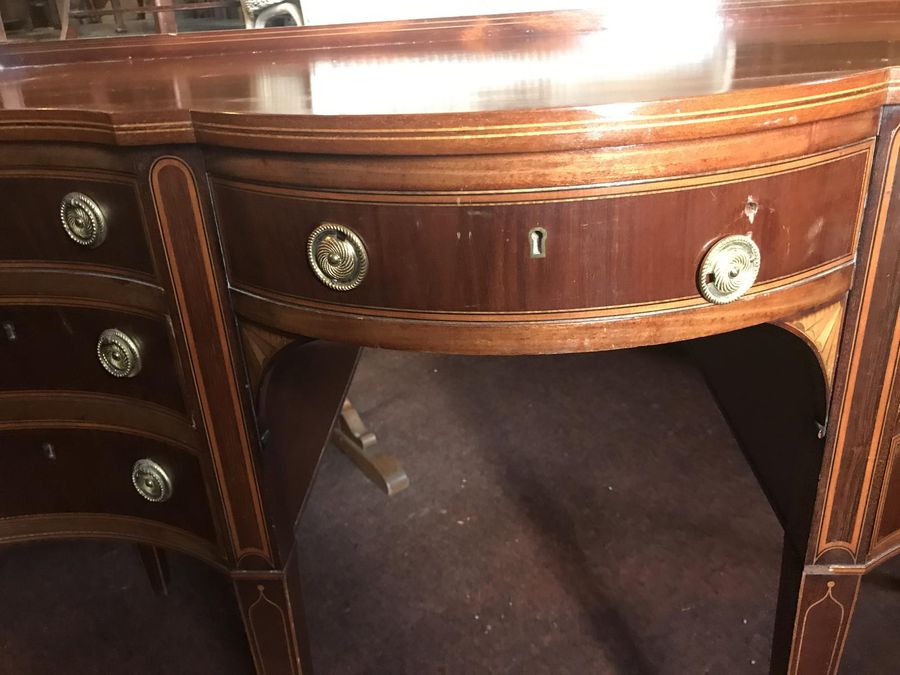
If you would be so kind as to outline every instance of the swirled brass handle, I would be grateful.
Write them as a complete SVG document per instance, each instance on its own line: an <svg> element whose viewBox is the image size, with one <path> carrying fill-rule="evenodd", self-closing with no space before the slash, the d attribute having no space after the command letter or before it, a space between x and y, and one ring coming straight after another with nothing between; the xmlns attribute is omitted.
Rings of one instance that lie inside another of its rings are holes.
<svg viewBox="0 0 900 675"><path fill-rule="evenodd" d="M136 461L132 469L132 483L138 493L145 499L152 502L164 502L170 499L173 493L173 482L168 472L159 463L147 458Z"/></svg>
<svg viewBox="0 0 900 675"><path fill-rule="evenodd" d="M724 238L715 243L705 255L700 267L698 281L699 290L705 299L714 304L726 304L738 299L755 283L760 268L761 256L759 248L749 235L732 235Z"/></svg>
<svg viewBox="0 0 900 675"><path fill-rule="evenodd" d="M80 245L95 248L101 245L107 236L107 224L103 209L92 199L81 192L72 192L63 197L60 207L60 216L64 230L73 241Z"/></svg>
<svg viewBox="0 0 900 675"><path fill-rule="evenodd" d="M101 365L111 375L121 378L130 378L135 376L140 372L142 365L140 345L138 341L119 329L112 328L103 331L98 339L97 348L97 355Z"/></svg>
<svg viewBox="0 0 900 675"><path fill-rule="evenodd" d="M369 265L367 253L362 241L357 234L345 226L331 223L323 223L313 230L309 237L307 250L309 263L314 273L321 282L333 290L344 291L351 290L360 285L367 273Z"/></svg>

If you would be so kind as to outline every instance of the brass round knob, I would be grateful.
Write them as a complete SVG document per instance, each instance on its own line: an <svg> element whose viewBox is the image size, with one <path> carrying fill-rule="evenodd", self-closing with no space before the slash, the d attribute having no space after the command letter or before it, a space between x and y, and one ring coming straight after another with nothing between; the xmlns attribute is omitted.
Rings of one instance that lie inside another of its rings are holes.
<svg viewBox="0 0 900 675"><path fill-rule="evenodd" d="M66 233L75 242L80 245L95 248L101 245L107 236L107 223L103 211L95 201L83 193L77 192L72 192L63 197L60 208L60 217Z"/></svg>
<svg viewBox="0 0 900 675"><path fill-rule="evenodd" d="M357 234L343 225L328 223L323 223L313 230L308 241L308 257L311 268L320 281L333 290L344 291L355 289L366 276L369 266L367 253L362 241Z"/></svg>
<svg viewBox="0 0 900 675"><path fill-rule="evenodd" d="M103 331L98 339L97 348L97 355L101 365L111 375L121 378L130 378L136 376L140 371L142 366L140 345L136 340L121 330L113 328Z"/></svg>
<svg viewBox="0 0 900 675"><path fill-rule="evenodd" d="M173 493L173 484L169 474L159 463L147 458L136 461L132 469L132 483L138 493L147 500L153 502L164 502L170 499Z"/></svg>
<svg viewBox="0 0 900 675"><path fill-rule="evenodd" d="M761 256L759 248L749 235L732 235L721 239L713 245L704 257L699 270L698 285L702 296L708 301L715 304L726 304L738 299L750 289L755 282L760 268Z"/></svg>

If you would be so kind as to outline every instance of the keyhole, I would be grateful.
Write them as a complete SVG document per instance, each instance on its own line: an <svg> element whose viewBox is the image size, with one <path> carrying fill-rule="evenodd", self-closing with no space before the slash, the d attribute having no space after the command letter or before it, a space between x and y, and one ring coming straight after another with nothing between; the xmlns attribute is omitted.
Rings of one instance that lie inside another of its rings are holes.
<svg viewBox="0 0 900 675"><path fill-rule="evenodd" d="M3 332L7 340L11 342L16 341L17 337L14 324L10 322L3 322L2 325Z"/></svg>
<svg viewBox="0 0 900 675"><path fill-rule="evenodd" d="M759 209L759 204L752 196L748 196L744 209L744 214L748 219L751 225L753 224L756 216Z"/></svg>
<svg viewBox="0 0 900 675"><path fill-rule="evenodd" d="M540 227L537 227L530 230L528 235L529 239L529 249L531 258L544 258L546 255L546 245L547 233L545 229Z"/></svg>
<svg viewBox="0 0 900 675"><path fill-rule="evenodd" d="M45 441L42 445L42 449L44 454L47 459L52 461L56 459L56 455L54 447L51 443Z"/></svg>

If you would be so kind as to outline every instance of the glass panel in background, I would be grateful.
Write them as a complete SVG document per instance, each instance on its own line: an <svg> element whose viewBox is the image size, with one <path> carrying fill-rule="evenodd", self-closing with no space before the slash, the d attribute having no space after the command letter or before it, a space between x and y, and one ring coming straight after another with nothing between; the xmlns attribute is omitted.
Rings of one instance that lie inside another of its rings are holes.
<svg viewBox="0 0 900 675"><path fill-rule="evenodd" d="M12 42L122 36L182 32L237 29L245 28L246 24L240 0L0 0L0 14L7 39Z"/></svg>
<svg viewBox="0 0 900 675"><path fill-rule="evenodd" d="M572 9L595 9L619 23L629 18L670 17L684 24L684 17L717 16L719 0L691 0L687 3L668 0L452 0L296 0L0 0L0 15L8 41L29 41L103 37L301 25L314 25L497 14Z"/></svg>

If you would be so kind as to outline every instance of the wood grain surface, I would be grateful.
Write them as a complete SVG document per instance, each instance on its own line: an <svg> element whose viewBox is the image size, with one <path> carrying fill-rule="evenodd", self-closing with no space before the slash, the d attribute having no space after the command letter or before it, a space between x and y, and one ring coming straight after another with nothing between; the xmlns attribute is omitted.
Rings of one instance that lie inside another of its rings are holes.
<svg viewBox="0 0 900 675"><path fill-rule="evenodd" d="M292 534L353 372L359 345L474 354L525 354L603 350L704 338L709 377L787 533L775 646L776 670L803 674L836 672L862 573L898 549L898 371L897 164L900 84L900 5L885 0L813 1L727 0L709 17L683 12L669 23L591 12L568 12L0 47L0 469L31 477L0 498L0 542L63 537L109 537L188 552L231 574L257 667L270 675L310 673ZM748 233L762 250L760 276L746 295L730 305L711 305L697 291L697 266L716 240ZM322 222L342 223L359 233L370 259L369 276L352 292L329 291L310 271L306 248L310 231ZM98 249L78 249L64 235L56 212L62 195L75 189L94 196L109 213L110 238ZM144 371L132 380L114 380L96 363L95 339L105 327L132 330L146 347ZM161 457L176 474L176 497L164 504L144 503L130 485L130 466L142 456ZM545 232L545 256L529 256L529 231Z"/></svg>
<svg viewBox="0 0 900 675"><path fill-rule="evenodd" d="M790 281L809 270L828 271L854 259L872 144L864 143L818 157L726 173L629 185L616 184L548 192L512 189L485 194L361 193L356 191L311 193L292 188L214 180L215 199L232 287L257 295L332 305L429 313L496 314L621 307L624 314L644 304L698 298L697 271L708 246L726 235L751 233L761 252L759 283ZM317 280L305 258L307 241L312 229L324 222L349 226L363 241L370 261L365 281L352 291L333 291ZM529 232L537 226L546 230L546 256L531 258ZM748 201L755 206L751 217L746 214Z"/></svg>
<svg viewBox="0 0 900 675"><path fill-rule="evenodd" d="M611 17L589 12L515 15L240 33L82 41L63 45L7 45L0 49L0 138L7 140L69 140L130 145L183 142L301 152L420 155L507 152L594 147L728 135L832 119L875 108L897 97L897 3L882 2L780 4L729 2L697 25L696 16L687 15L685 26L654 27L643 17L620 26ZM569 86L547 86L545 62L572 78ZM449 68L436 88L429 64ZM502 63L526 65L513 78ZM86 60L104 61L102 69L81 67ZM645 68L649 49L660 57ZM592 62L590 70L573 67Z"/></svg>

